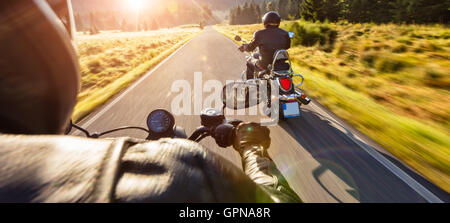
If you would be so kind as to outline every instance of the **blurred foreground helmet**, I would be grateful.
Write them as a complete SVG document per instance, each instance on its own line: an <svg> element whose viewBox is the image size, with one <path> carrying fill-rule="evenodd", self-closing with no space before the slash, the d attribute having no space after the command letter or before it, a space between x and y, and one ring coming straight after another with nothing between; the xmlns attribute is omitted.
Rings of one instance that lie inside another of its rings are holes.
<svg viewBox="0 0 450 223"><path fill-rule="evenodd" d="M73 18L69 0L0 0L0 7L0 133L23 134L57 134L62 133L67 125L76 102L79 86L79 68L78 61L72 41Z"/></svg>
<svg viewBox="0 0 450 223"><path fill-rule="evenodd" d="M265 27L269 26L274 27L279 27L279 26L281 22L281 17L278 13L274 11L270 11L265 14L262 19Z"/></svg>

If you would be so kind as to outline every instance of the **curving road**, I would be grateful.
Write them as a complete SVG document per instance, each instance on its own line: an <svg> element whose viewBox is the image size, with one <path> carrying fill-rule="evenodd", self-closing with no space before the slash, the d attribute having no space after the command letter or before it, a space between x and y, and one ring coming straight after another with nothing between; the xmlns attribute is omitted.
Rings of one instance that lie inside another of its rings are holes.
<svg viewBox="0 0 450 223"><path fill-rule="evenodd" d="M382 148L314 101L310 105L302 107L302 117L290 120L277 126L271 127L272 144L269 153L292 187L305 202L450 202L449 194L435 186L396 159ZM177 80L186 80L194 87L194 72L203 72L203 82L210 80L220 80L223 84L227 80L238 79L245 66L245 55L238 52L234 43L211 28L207 29L190 41L129 88L119 94L109 102L84 119L79 124L91 131L102 131L126 125L146 126L146 117L153 109L164 108L171 111L171 100L179 94L170 92L172 83ZM207 138L201 144L234 163L237 167L242 168L239 155L231 148L225 149L218 148L212 138ZM184 127L189 136L200 124L200 117L196 115L175 116L177 125ZM130 131L111 136L122 136L145 137L140 132ZM256 121L254 116L233 116L245 120ZM207 97L210 93L204 93L203 98Z"/></svg>

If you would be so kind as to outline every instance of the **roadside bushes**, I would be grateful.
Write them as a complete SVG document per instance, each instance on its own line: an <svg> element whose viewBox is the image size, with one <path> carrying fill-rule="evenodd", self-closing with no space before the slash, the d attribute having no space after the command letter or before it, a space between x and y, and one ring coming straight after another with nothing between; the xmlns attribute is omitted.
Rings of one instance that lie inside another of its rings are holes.
<svg viewBox="0 0 450 223"><path fill-rule="evenodd" d="M314 23L310 23L305 21L300 21L296 22L288 23L285 28L289 31L296 34L292 42L293 46L297 46L300 45L310 47L308 46L313 46L317 44L319 45L319 49L327 52L331 52L334 48L334 44L336 40L337 36L337 31L327 24Z"/></svg>
<svg viewBox="0 0 450 223"><path fill-rule="evenodd" d="M99 54L104 52L104 50L105 50L103 45L99 44L100 45L91 46L93 45L84 46L84 45L78 48L79 50L80 56L90 56Z"/></svg>
<svg viewBox="0 0 450 223"><path fill-rule="evenodd" d="M435 69L431 68L427 68L426 70L425 68L425 74L423 80L426 85L431 87L445 89L449 89L450 87L450 76L445 74L444 71L442 71Z"/></svg>
<svg viewBox="0 0 450 223"><path fill-rule="evenodd" d="M379 73L396 73L400 71L404 68L410 67L414 65L412 64L406 60L404 58L395 56L390 54L378 54L373 52L369 52L367 53L363 53L360 58L360 62L367 67L371 68L375 68Z"/></svg>
<svg viewBox="0 0 450 223"><path fill-rule="evenodd" d="M102 63L100 59L95 59L93 60L92 60L87 63L87 67L88 67L90 72L95 74L99 73L103 70Z"/></svg>
<svg viewBox="0 0 450 223"><path fill-rule="evenodd" d="M379 58L375 64L376 69L380 72L389 73L395 73L408 66L410 65L406 62L402 60L392 57L382 57L384 58Z"/></svg>
<svg viewBox="0 0 450 223"><path fill-rule="evenodd" d="M367 65L365 66L373 68L377 59L378 59L377 55L373 53L365 53L361 56L361 60L362 64Z"/></svg>

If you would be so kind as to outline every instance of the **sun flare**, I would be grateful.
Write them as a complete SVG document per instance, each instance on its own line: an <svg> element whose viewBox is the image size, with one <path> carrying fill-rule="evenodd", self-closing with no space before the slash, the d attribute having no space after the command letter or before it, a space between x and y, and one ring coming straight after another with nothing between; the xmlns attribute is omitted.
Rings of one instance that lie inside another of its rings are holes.
<svg viewBox="0 0 450 223"><path fill-rule="evenodd" d="M138 11L143 7L144 3L144 1L142 0L127 0L126 3L130 9L134 11Z"/></svg>

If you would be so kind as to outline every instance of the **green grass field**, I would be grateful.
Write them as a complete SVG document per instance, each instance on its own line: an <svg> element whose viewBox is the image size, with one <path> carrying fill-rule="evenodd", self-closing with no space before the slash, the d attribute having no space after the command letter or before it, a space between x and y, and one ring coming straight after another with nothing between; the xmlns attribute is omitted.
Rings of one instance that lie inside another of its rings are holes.
<svg viewBox="0 0 450 223"><path fill-rule="evenodd" d="M78 102L72 117L74 122L78 121L126 87L143 74L156 65L199 32L200 29L188 26L176 28L145 32L104 32L93 36L85 35L81 35L77 36L77 45L81 69L81 90L78 97Z"/></svg>
<svg viewBox="0 0 450 223"><path fill-rule="evenodd" d="M392 153L446 191L450 191L450 28L442 25L427 26L419 25L399 25L351 24L344 22L325 24L297 21L283 23L282 28L296 33L292 47L289 51L294 62L294 70L305 75L304 90L336 114L379 143ZM219 25L214 28L232 39L236 34L249 41L256 30L261 29L262 25L245 25L239 26Z"/></svg>

